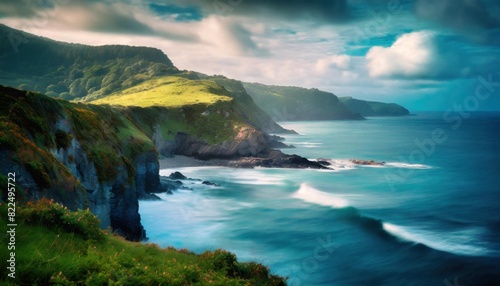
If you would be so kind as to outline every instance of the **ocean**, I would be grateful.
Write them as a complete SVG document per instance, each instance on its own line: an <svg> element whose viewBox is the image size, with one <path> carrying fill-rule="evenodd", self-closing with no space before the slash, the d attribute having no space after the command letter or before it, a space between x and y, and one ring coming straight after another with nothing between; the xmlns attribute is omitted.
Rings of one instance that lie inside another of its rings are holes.
<svg viewBox="0 0 500 286"><path fill-rule="evenodd" d="M150 242L166 247L186 248L198 253L221 248L237 253L239 260L260 262L270 267L272 273L289 277L288 285L500 285L500 151L500 113L476 113L468 118L443 119L443 113L422 113L414 116L369 118L362 121L330 121L280 122L283 127L296 130L300 135L287 135L285 143L295 145L295 149L282 149L286 153L293 153L312 159L321 158L331 163L334 170L256 169L235 169L223 167L190 167L160 170L161 175L167 176L174 171L179 171L188 177L216 182L220 187L202 185L199 181L184 181L192 190L177 190L173 195L161 194L162 201L140 201L140 214ZM360 166L350 163L349 158L385 162L385 166Z"/></svg>

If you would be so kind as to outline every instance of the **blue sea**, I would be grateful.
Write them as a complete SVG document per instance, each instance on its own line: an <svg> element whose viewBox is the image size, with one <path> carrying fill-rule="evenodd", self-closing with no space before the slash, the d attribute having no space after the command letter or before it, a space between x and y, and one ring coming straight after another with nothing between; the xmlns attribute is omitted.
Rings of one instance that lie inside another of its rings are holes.
<svg viewBox="0 0 500 286"><path fill-rule="evenodd" d="M332 121L280 122L283 127L297 131L300 135L287 135L285 143L295 145L295 149L282 149L287 153L293 153L312 159L321 158L330 162L335 170L256 169L235 169L223 167L192 167L161 170L161 175L167 176L175 170L187 176L219 183L221 187L205 186L196 181L184 181L192 190L178 190L172 195L161 195L162 201L140 202L140 213L150 241L165 247L187 248L197 253L222 248L234 252L241 261L255 261L268 265L273 273L289 277L289 285L500 285L500 113L477 113L468 118L452 121L443 119L443 113L422 113L414 116L381 118L369 118L363 121ZM384 161L385 166L360 166L350 163L349 159Z"/></svg>

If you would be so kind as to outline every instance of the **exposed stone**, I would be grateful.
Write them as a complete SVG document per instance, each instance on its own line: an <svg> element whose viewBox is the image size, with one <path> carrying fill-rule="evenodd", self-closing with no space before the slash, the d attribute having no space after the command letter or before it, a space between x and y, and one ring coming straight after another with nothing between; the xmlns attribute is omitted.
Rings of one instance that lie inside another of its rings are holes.
<svg viewBox="0 0 500 286"><path fill-rule="evenodd" d="M220 187L220 186L219 184L208 181L203 181L202 184L210 186Z"/></svg>
<svg viewBox="0 0 500 286"><path fill-rule="evenodd" d="M377 166L381 166L385 165L385 162L377 162L373 160L364 160L352 159L348 161L352 162L353 164L360 165L366 165Z"/></svg>

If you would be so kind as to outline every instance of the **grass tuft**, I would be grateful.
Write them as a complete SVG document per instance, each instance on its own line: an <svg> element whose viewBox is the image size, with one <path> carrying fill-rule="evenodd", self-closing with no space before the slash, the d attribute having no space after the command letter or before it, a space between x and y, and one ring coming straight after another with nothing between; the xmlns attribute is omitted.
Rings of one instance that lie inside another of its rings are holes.
<svg viewBox="0 0 500 286"><path fill-rule="evenodd" d="M277 285L287 285L284 278L269 274L269 269L261 264L238 262L235 255L224 250L208 251L198 255L188 251L171 248L163 249L154 244L143 244L126 241L122 238L108 233L99 229L99 220L87 210L72 212L61 205L45 198L35 203L27 203L18 207L16 238L16 277L14 281L7 276L7 267L2 267L1 285L46 285L50 284L65 285ZM1 220L7 221L7 206L0 204ZM7 247L2 247L0 251L1 257L7 257ZM1 233L6 233L6 223L1 223L0 228ZM8 236L2 235L2 245L7 245Z"/></svg>

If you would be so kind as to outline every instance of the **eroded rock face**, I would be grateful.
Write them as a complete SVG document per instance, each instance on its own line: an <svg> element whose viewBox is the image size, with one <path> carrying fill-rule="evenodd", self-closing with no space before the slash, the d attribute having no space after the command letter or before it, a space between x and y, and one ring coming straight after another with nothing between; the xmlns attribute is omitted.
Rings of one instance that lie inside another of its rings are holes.
<svg viewBox="0 0 500 286"><path fill-rule="evenodd" d="M88 207L101 221L101 228L110 228L129 240L138 241L145 239L145 232L140 220L138 200L142 195L146 196L147 190L159 188L159 165L156 151L148 151L137 156L134 160L135 174L130 174L125 164L116 165L116 179L111 182L100 182L94 163L90 161L81 144L74 135L72 139L68 147L50 150L55 158L66 166L86 190L86 195L77 199L73 198L68 200L76 202L77 208ZM55 124L59 129L72 134L73 130L67 119L62 118ZM68 205L65 200L55 199L63 204Z"/></svg>
<svg viewBox="0 0 500 286"><path fill-rule="evenodd" d="M149 196L147 195L160 187L159 168L158 156L156 151L149 151L139 155L135 159L135 167L136 171L135 178L136 191L139 199L146 198Z"/></svg>
<svg viewBox="0 0 500 286"><path fill-rule="evenodd" d="M271 142L274 140L270 136L263 132L251 127L242 127L235 138L218 144L211 145L200 139L181 132L177 133L173 141L164 140L159 132L154 132L153 141L161 155L168 157L175 155L182 155L194 157L205 160L212 159L225 159L239 157L245 157L256 156L269 153L271 150Z"/></svg>

